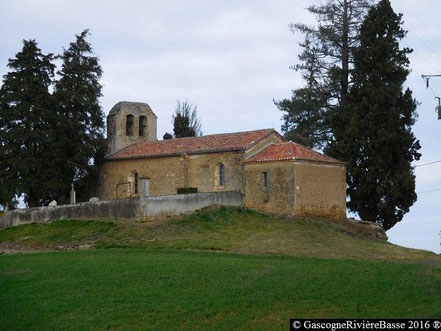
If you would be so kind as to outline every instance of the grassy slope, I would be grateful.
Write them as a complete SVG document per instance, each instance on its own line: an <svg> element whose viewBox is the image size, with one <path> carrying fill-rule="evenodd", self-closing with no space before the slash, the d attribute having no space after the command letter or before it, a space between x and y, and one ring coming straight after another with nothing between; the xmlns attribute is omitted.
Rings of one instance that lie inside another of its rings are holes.
<svg viewBox="0 0 441 331"><path fill-rule="evenodd" d="M436 265L306 258L285 256L263 256L194 251L111 249L105 250L58 252L0 256L0 324L3 329L99 329L110 328L133 329L141 328L164 329L287 329L289 318L338 317L345 318L402 317L424 318L441 316L441 269Z"/></svg>
<svg viewBox="0 0 441 331"><path fill-rule="evenodd" d="M86 328L157 329L230 329L234 328L287 329L289 318L302 317L366 318L371 317L441 317L441 279L440 256L429 252L409 249L374 240L363 240L346 234L327 222L278 218L239 208L220 208L215 210L205 210L183 218L160 223L145 223L114 221L59 221L48 224L29 224L0 231L0 250L11 248L26 250L66 249L83 244L91 244L99 250L53 252L6 256L0 256L0 325L5 329L82 329ZM220 250L247 254L207 252L201 250Z"/></svg>
<svg viewBox="0 0 441 331"><path fill-rule="evenodd" d="M346 234L326 221L314 221L298 219L288 219L271 216L239 208L222 208L198 212L190 216L159 223L144 223L113 221L78 221L70 220L53 222L47 225L35 224L16 227L0 231L0 250L8 246L24 249L54 249L62 247L74 247L80 244L90 244L98 248L153 248L218 250L254 254L270 254L325 258L341 258L345 259L431 262L441 263L440 255L425 251L405 248L376 240L365 240Z"/></svg>

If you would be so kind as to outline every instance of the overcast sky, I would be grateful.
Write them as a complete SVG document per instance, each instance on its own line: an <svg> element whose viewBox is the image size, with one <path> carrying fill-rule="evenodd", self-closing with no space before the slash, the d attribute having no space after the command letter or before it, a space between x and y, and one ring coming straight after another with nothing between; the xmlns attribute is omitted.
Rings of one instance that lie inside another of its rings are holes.
<svg viewBox="0 0 441 331"><path fill-rule="evenodd" d="M60 53L84 28L89 28L92 34L89 39L100 60L104 73L102 80L104 87L101 102L106 115L115 103L121 100L147 102L158 117L158 136L160 140L166 131L172 131L171 118L177 100L187 100L197 105L204 134L240 131L273 127L280 132L281 114L274 105L273 100L289 97L292 90L303 86L299 74L289 69L297 60L299 35L293 35L287 25L292 22L314 23L313 19L305 9L313 0L256 0L228 1L198 0L176 1L110 1L17 0L0 2L0 29L3 33L0 39L0 75L7 73L7 60L22 49L22 39L36 39L43 52ZM422 145L422 159L414 165L441 160L441 121L437 121L435 95L441 96L441 78L430 80L431 89L427 89L420 74L441 74L441 0L391 0L394 11L403 13L405 28L410 31L402 44L415 50L410 57L412 71L407 81L420 105L418 109L419 118L413 130ZM440 253L441 209L441 162L415 168L418 193L418 200L401 222L387 232L390 242L409 247L422 248Z"/></svg>

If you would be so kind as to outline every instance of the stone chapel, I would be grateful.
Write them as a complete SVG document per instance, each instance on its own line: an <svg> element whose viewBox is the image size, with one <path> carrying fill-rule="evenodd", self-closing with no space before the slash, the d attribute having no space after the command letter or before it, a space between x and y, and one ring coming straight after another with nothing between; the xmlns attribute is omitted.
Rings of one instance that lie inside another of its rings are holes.
<svg viewBox="0 0 441 331"><path fill-rule="evenodd" d="M313 216L346 218L346 172L345 163L324 155L291 141L286 141L275 129L266 129L163 140L157 140L157 117L148 104L136 102L119 102L110 111L107 118L107 129L108 153L101 171L99 193L101 200L154 196L172 195L184 192L215 192L238 191L243 195L243 202L246 207L269 212L301 216Z"/></svg>

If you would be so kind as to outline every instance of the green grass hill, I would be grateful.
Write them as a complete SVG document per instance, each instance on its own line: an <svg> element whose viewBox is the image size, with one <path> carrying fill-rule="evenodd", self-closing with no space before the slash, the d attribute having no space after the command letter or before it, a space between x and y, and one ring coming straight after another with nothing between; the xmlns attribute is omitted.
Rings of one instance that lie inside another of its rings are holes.
<svg viewBox="0 0 441 331"><path fill-rule="evenodd" d="M0 251L7 253L0 256L0 324L3 329L162 329L224 329L288 329L289 318L441 318L441 259L439 255L426 251L404 248L374 238L371 234L337 222L289 218L268 215L245 209L220 207L202 210L191 215L151 222L105 220L87 221L73 220L55 221L49 224L29 224L0 231ZM6 254L18 252L34 252L30 254Z"/></svg>
<svg viewBox="0 0 441 331"><path fill-rule="evenodd" d="M86 221L78 220L69 220L55 221L49 224L32 224L9 228L0 232L0 250L6 251L59 250L78 248L102 248L185 249L234 252L248 254L266 254L341 259L434 262L441 262L441 257L433 252L406 248L373 238L372 234L355 229L342 227L340 222L333 222L326 220L316 220L289 218L268 215L247 209L236 207L220 207L201 210L191 215L178 218L170 218L152 222L144 222L109 220Z"/></svg>

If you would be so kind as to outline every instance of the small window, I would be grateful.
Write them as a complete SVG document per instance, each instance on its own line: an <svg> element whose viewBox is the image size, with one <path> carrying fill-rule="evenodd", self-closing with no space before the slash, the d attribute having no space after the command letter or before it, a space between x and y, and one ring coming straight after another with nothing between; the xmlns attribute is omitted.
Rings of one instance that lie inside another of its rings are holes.
<svg viewBox="0 0 441 331"><path fill-rule="evenodd" d="M222 163L219 168L219 185L221 186L225 186L225 167Z"/></svg>
<svg viewBox="0 0 441 331"><path fill-rule="evenodd" d="M142 137L146 134L147 118L146 116L140 116L139 119L139 136Z"/></svg>
<svg viewBox="0 0 441 331"><path fill-rule="evenodd" d="M134 193L137 194L138 194L138 174L136 171L134 174Z"/></svg>
<svg viewBox="0 0 441 331"><path fill-rule="evenodd" d="M269 179L268 174L267 172L263 172L262 175L263 182L263 186L264 188L268 188L269 184Z"/></svg>
<svg viewBox="0 0 441 331"><path fill-rule="evenodd" d="M128 182L129 182L131 194L138 194L138 183L139 179L138 174L135 170L129 173Z"/></svg>
<svg viewBox="0 0 441 331"><path fill-rule="evenodd" d="M129 136L133 136L133 130L134 120L134 116L130 114L126 116L126 135Z"/></svg>

